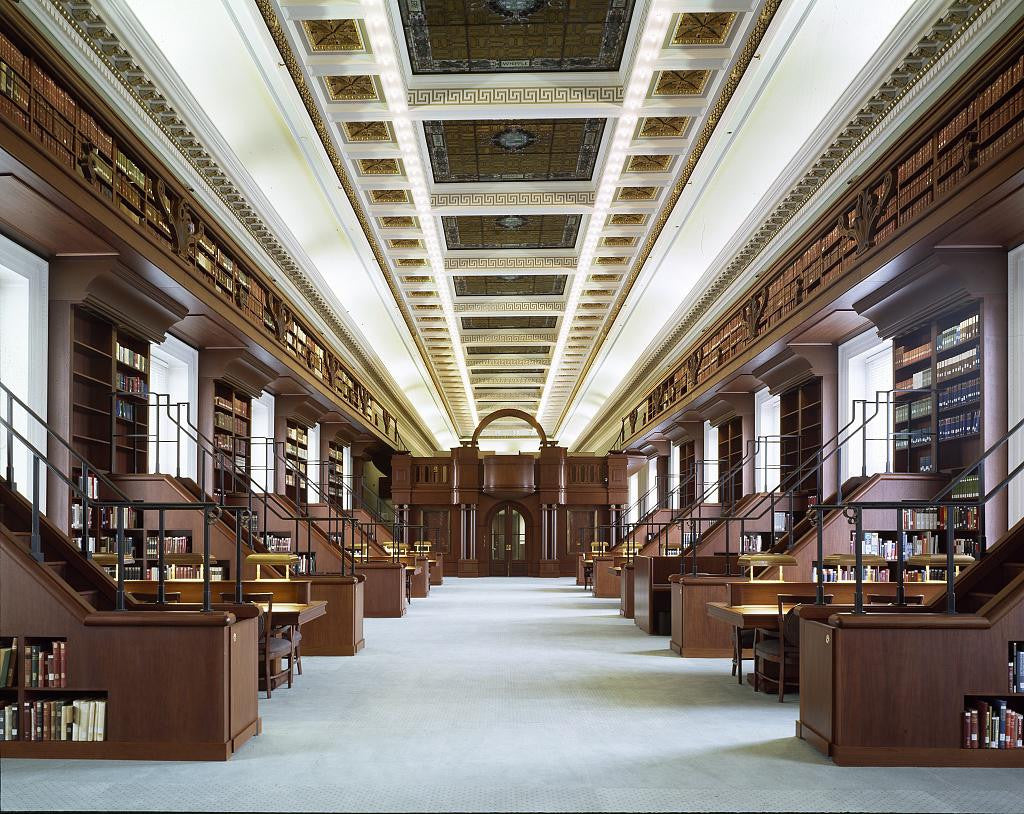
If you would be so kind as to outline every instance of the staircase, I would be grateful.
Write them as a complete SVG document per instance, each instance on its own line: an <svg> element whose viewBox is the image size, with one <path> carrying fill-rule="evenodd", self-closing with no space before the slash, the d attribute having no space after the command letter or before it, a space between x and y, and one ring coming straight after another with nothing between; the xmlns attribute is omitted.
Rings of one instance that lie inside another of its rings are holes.
<svg viewBox="0 0 1024 814"><path fill-rule="evenodd" d="M1006 532L1002 537L989 547L984 557L972 566L963 570L956 581L955 588L958 613L976 613L985 616L1004 593L1016 589L1024 579L1024 519ZM932 603L932 610L936 612L945 611L947 597L943 595Z"/></svg>
<svg viewBox="0 0 1024 814"><path fill-rule="evenodd" d="M84 612L112 610L116 607L116 586L103 569L83 556L74 542L55 526L44 516L40 516L40 536L43 558L39 566L70 595L74 595ZM0 477L0 533L12 544L30 556L31 544L31 504L19 493L11 489L5 480ZM137 606L129 594L125 596L125 607Z"/></svg>

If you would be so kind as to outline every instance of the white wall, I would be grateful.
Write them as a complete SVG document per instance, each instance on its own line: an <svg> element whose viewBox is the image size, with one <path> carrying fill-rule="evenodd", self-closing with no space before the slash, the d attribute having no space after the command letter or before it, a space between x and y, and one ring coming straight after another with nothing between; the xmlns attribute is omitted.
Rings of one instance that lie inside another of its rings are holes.
<svg viewBox="0 0 1024 814"><path fill-rule="evenodd" d="M197 450L188 428L188 422L198 427L198 351L172 336L167 336L162 344L151 346L150 381L151 402L149 420L150 443L149 448L149 471L178 475L179 459L181 475L197 480ZM180 414L181 432L176 430L173 422L179 420L178 403L182 403ZM167 407L167 399L161 399L157 410L156 395L168 396L171 407ZM159 469L157 465L157 434L159 434Z"/></svg>
<svg viewBox="0 0 1024 814"><path fill-rule="evenodd" d="M1008 426L1012 427L1024 417L1024 244L1009 252L1008 271L1008 300L1009 304L1008 323ZM1024 472L1009 485L1008 521L1011 526L1024 516ZM1020 430L1011 439L1009 450L1009 472L1024 461L1024 430Z"/></svg>
<svg viewBox="0 0 1024 814"><path fill-rule="evenodd" d="M320 426L318 422L309 430L307 442L308 446L307 475L307 503L316 503L320 502L320 477L323 465L320 459Z"/></svg>
<svg viewBox="0 0 1024 814"><path fill-rule="evenodd" d="M0 380L45 421L47 413L48 330L48 266L46 262L0 235ZM25 412L15 406L13 413L15 429L43 453L48 448L45 430L35 421L28 421ZM31 458L23 446L15 442L13 456L15 482L20 492L31 498ZM6 433L0 433L0 470L7 470ZM41 505L45 509L46 471L40 468ZM7 398L0 398L0 406L6 419Z"/></svg>
<svg viewBox="0 0 1024 814"><path fill-rule="evenodd" d="M889 410L882 401L876 415L874 405L877 391L890 391L893 385L892 341L879 339L875 330L871 329L840 345L838 350L839 380L838 394L840 428L854 422L843 435L851 440L843 447L841 476L844 480L861 474L863 454L866 450L868 475L886 471L887 444L884 439L890 434L892 418ZM863 405L855 405L854 400L869 400L866 413ZM866 437L862 425L866 417L874 416L866 428ZM892 445L889 441L888 458L892 460Z"/></svg>

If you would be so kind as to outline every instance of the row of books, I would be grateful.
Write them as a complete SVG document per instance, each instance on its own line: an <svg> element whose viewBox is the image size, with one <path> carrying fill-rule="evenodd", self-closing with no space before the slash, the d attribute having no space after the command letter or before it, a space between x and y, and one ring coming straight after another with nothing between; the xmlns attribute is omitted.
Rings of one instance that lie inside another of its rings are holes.
<svg viewBox="0 0 1024 814"><path fill-rule="evenodd" d="M288 426L286 432L287 438L290 440L296 441L304 445L307 443L307 433L305 429L292 426Z"/></svg>
<svg viewBox="0 0 1024 814"><path fill-rule="evenodd" d="M897 560L898 555L898 545L896 540L883 538L879 532L863 532L862 554L880 556L889 561ZM913 543L908 539L904 546L904 556L911 556L913 552ZM855 553L855 547L856 543L855 532L850 531L850 553Z"/></svg>
<svg viewBox="0 0 1024 814"><path fill-rule="evenodd" d="M117 344L116 352L118 361L135 368L143 372L147 371L147 357L124 346Z"/></svg>
<svg viewBox="0 0 1024 814"><path fill-rule="evenodd" d="M291 444L286 444L285 449L287 454L300 459L305 460L308 458L308 453L307 449Z"/></svg>
<svg viewBox="0 0 1024 814"><path fill-rule="evenodd" d="M102 699L57 699L53 700L25 701L25 718L27 741L79 741L96 742L105 740L106 701Z"/></svg>
<svg viewBox="0 0 1024 814"><path fill-rule="evenodd" d="M216 427L233 432L240 435L247 435L249 430L247 421L240 417L231 416L218 412L214 412L214 423Z"/></svg>
<svg viewBox="0 0 1024 814"><path fill-rule="evenodd" d="M958 382L941 390L938 396L938 408L942 410L977 401L980 397L980 377L974 377L962 382Z"/></svg>
<svg viewBox="0 0 1024 814"><path fill-rule="evenodd" d="M741 553L759 553L765 550L763 546L763 537L759 534L742 534L740 542L740 549Z"/></svg>
<svg viewBox="0 0 1024 814"><path fill-rule="evenodd" d="M23 666L24 671L23 682L25 687L33 688L50 687L67 687L67 665L66 642L61 640L55 640L47 647L40 644L26 644L23 651L24 655Z"/></svg>
<svg viewBox="0 0 1024 814"><path fill-rule="evenodd" d="M115 413L117 418L123 419L129 421L134 421L135 417L135 405L120 399L115 400Z"/></svg>
<svg viewBox="0 0 1024 814"><path fill-rule="evenodd" d="M18 651L17 639L15 636L12 640L11 645L6 647L0 647L0 687L15 687L16 667Z"/></svg>
<svg viewBox="0 0 1024 814"><path fill-rule="evenodd" d="M905 391L930 387L932 383L932 370L930 367L920 371L916 372L911 376L897 382L895 385L895 391Z"/></svg>
<svg viewBox="0 0 1024 814"><path fill-rule="evenodd" d="M917 509L902 509L903 529L908 530L932 530L945 529L947 518L947 507ZM979 512L977 506L957 506L953 508L952 520L955 528L978 530Z"/></svg>
<svg viewBox="0 0 1024 814"><path fill-rule="evenodd" d="M932 405L931 398L929 398L920 399L908 404L901 404L896 406L894 413L894 420L897 424L928 416L932 413Z"/></svg>
<svg viewBox="0 0 1024 814"><path fill-rule="evenodd" d="M292 539L290 536L286 537L274 536L267 536L265 543L268 551L272 553L290 553L292 548Z"/></svg>
<svg viewBox="0 0 1024 814"><path fill-rule="evenodd" d="M994 699L990 701L980 700L976 701L963 712L963 748L974 749L1017 749L1024 748L1024 715L1009 708L1005 699Z"/></svg>
<svg viewBox="0 0 1024 814"><path fill-rule="evenodd" d="M980 315L976 314L965 318L961 322L942 331L936 338L936 350L940 352L944 350L975 338L979 335L980 325Z"/></svg>
<svg viewBox="0 0 1024 814"><path fill-rule="evenodd" d="M1018 641L1009 643L1008 675L1009 681L1009 692L1024 693L1024 642Z"/></svg>
<svg viewBox="0 0 1024 814"><path fill-rule="evenodd" d="M87 497L91 499L99 499L99 480L97 476L90 474L85 477L84 484L80 475L78 481L80 487Z"/></svg>
<svg viewBox="0 0 1024 814"><path fill-rule="evenodd" d="M101 527L107 529L115 529L118 515L114 512L120 511L123 519L123 527L127 529L140 528L142 513L137 509L129 507L112 507L106 506L98 508L89 505L87 524L90 529L94 528L98 517ZM82 503L74 503L71 508L71 529L82 530L84 516Z"/></svg>
<svg viewBox="0 0 1024 814"><path fill-rule="evenodd" d="M4 703L0 702L0 741L6 741L17 740L19 737L19 724L18 703Z"/></svg>
<svg viewBox="0 0 1024 814"><path fill-rule="evenodd" d="M822 571L822 582L856 582L856 566L826 566ZM862 581L867 582L890 582L890 573L888 567L868 566L862 566ZM817 567L812 565L812 581L817 582Z"/></svg>
<svg viewBox="0 0 1024 814"><path fill-rule="evenodd" d="M895 441L894 446L897 450L930 445L932 434L928 428L912 430L908 432L895 432L894 436Z"/></svg>
<svg viewBox="0 0 1024 814"><path fill-rule="evenodd" d="M952 499L964 499L977 498L980 493L980 479L978 474L965 475L960 482L956 485L951 493Z"/></svg>
<svg viewBox="0 0 1024 814"><path fill-rule="evenodd" d="M980 430L980 411L974 410L945 418L941 418L938 423L938 434L940 439L949 439L967 435L977 434Z"/></svg>
<svg viewBox="0 0 1024 814"><path fill-rule="evenodd" d="M941 380L960 375L975 369L979 366L979 353L977 347L971 347L963 352L937 362L936 367L936 376Z"/></svg>
<svg viewBox="0 0 1024 814"><path fill-rule="evenodd" d="M925 343L913 348L896 348L894 365L897 367L908 365L930 356L931 349L929 343Z"/></svg>
<svg viewBox="0 0 1024 814"><path fill-rule="evenodd" d="M174 554L191 552L191 538L184 535L164 536L164 552ZM158 556L159 550L159 536L148 536L146 540L146 550L147 556L154 557Z"/></svg>
<svg viewBox="0 0 1024 814"><path fill-rule="evenodd" d="M146 381L143 377L137 376L128 376L119 372L117 374L117 389L120 391L140 395L148 395L148 389Z"/></svg>

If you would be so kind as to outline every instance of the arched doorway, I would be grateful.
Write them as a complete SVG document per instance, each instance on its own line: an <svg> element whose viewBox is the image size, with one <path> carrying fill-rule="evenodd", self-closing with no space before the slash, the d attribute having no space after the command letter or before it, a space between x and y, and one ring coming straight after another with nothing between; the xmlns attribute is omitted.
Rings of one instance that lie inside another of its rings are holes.
<svg viewBox="0 0 1024 814"><path fill-rule="evenodd" d="M498 506L492 513L489 528L490 564L490 575L495 576L524 576L528 573L527 559L529 523L522 507L513 503L505 503Z"/></svg>

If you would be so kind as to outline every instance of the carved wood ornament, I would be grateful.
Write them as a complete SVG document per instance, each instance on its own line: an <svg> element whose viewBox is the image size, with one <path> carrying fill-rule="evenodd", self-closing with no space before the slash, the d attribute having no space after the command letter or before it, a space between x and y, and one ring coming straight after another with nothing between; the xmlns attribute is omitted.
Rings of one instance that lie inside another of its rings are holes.
<svg viewBox="0 0 1024 814"><path fill-rule="evenodd" d="M893 172L890 170L881 177L882 189L876 193L874 183L859 191L853 211L849 216L840 216L838 222L839 228L843 234L856 242L857 246L856 253L860 254L874 246L874 237L878 220L888 203L894 191Z"/></svg>

